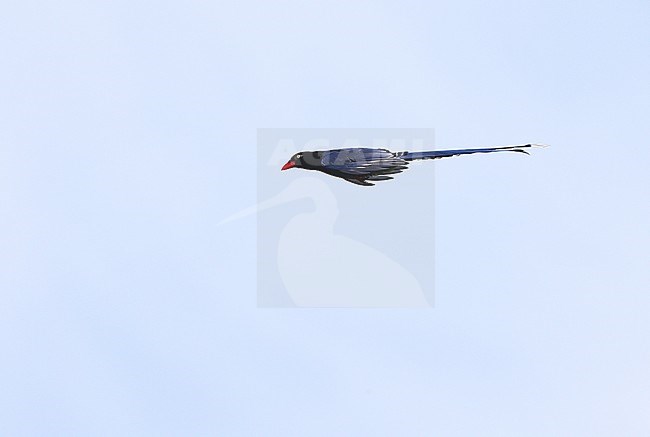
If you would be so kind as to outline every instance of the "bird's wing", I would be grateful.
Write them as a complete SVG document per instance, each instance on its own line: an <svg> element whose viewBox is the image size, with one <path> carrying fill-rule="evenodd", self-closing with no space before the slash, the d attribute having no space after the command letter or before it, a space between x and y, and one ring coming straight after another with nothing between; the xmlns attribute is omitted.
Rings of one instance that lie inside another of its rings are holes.
<svg viewBox="0 0 650 437"><path fill-rule="evenodd" d="M321 161L324 168L336 172L341 173L345 179L378 181L392 179L389 175L401 172L408 167L408 162L401 158L396 157L393 153L385 149L357 148L343 149L332 150L324 152Z"/></svg>

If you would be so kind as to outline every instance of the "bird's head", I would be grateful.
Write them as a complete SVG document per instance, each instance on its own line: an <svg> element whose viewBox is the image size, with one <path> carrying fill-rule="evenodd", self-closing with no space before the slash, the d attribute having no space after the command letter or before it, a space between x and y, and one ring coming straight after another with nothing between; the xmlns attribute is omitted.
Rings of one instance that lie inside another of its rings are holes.
<svg viewBox="0 0 650 437"><path fill-rule="evenodd" d="M321 152L306 152L302 151L304 152L299 152L293 155L289 160L280 170L285 170L296 167L297 168L314 169L320 167Z"/></svg>
<svg viewBox="0 0 650 437"><path fill-rule="evenodd" d="M286 170L294 167L298 167L299 168L303 166L304 152L301 152L294 154L281 169L282 170Z"/></svg>

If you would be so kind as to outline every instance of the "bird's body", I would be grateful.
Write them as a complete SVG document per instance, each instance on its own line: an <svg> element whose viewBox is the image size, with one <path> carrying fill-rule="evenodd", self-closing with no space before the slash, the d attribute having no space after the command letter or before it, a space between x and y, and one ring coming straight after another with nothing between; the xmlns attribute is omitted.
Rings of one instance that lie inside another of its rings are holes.
<svg viewBox="0 0 650 437"><path fill-rule="evenodd" d="M301 152L294 155L282 168L283 171L294 167L319 171L355 184L366 186L373 186L373 182L393 179L393 175L401 172L406 169L411 161L418 160L436 159L467 154L500 152L505 151L518 152L528 154L525 149L537 146L532 144L490 148L430 151L414 152L392 152L386 149L378 148L349 148L320 151Z"/></svg>

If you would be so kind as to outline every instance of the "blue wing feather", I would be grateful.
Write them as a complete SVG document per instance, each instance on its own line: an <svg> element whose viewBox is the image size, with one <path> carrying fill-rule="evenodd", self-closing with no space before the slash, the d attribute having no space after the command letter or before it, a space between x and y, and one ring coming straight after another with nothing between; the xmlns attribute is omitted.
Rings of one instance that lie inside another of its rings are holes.
<svg viewBox="0 0 650 437"><path fill-rule="evenodd" d="M395 154L385 149L359 148L353 148L349 149L342 149L332 150L324 152L320 163L329 170L336 171L352 177L371 178L369 177L398 173L407 168L408 162L401 158L396 157Z"/></svg>

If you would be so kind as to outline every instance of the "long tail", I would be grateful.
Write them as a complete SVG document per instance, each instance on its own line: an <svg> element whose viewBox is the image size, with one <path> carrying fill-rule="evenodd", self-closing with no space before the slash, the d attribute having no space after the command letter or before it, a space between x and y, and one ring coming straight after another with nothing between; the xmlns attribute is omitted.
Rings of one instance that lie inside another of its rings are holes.
<svg viewBox="0 0 650 437"><path fill-rule="evenodd" d="M407 161L444 158L453 156L478 153L487 153L508 151L529 154L525 149L535 147L546 147L545 145L537 144L526 144L524 145L519 145L500 147L472 149L448 150L413 152L402 152L397 156L400 158Z"/></svg>

